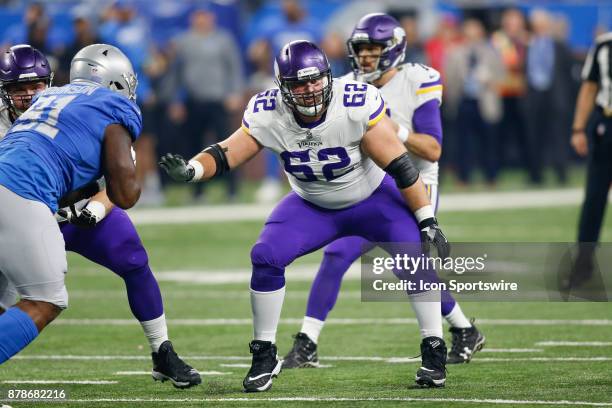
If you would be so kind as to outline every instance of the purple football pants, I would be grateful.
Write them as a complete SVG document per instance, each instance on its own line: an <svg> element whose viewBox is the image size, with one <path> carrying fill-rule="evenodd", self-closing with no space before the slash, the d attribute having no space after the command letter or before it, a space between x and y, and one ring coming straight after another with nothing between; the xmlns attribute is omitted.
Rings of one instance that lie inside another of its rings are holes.
<svg viewBox="0 0 612 408"><path fill-rule="evenodd" d="M368 198L349 208L338 210L330 210L313 205L292 192L285 196L275 208L267 220L258 240L251 250L252 271L251 288L256 291L265 292L278 290L285 285L284 268L297 258L314 251L342 237L359 236L370 242L420 242L420 233L415 219L409 209L391 177L386 176L379 187ZM420 279L428 279L424 272L416 275Z"/></svg>
<svg viewBox="0 0 612 408"><path fill-rule="evenodd" d="M154 319L162 315L163 311L162 298L158 284L148 264L148 257L136 230L126 212L115 206L108 215L93 228L84 228L66 223L60 227L62 233L64 237L66 250L77 253L94 262L109 269L122 278L126 286L129 304L133 315L140 321L146 321Z"/></svg>
<svg viewBox="0 0 612 408"><path fill-rule="evenodd" d="M352 264L368 249L369 241L362 237L358 236L352 236L339 239L333 242L326 247L324 251L324 256L317 274L313 282L309 295L306 312L306 316L325 321L329 312L331 311L335 304L340 290L342 280L344 275ZM441 312L443 316L448 315L453 309L456 302L448 290L443 290L441 293ZM435 200L437 208L437 196Z"/></svg>

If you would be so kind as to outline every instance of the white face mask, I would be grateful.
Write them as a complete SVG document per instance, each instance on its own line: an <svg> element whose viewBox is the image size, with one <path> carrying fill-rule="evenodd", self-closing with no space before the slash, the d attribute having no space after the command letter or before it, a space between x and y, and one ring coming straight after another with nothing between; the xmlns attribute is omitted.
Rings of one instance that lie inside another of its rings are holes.
<svg viewBox="0 0 612 408"><path fill-rule="evenodd" d="M359 72L359 73L355 75L355 80L362 82L370 83L370 84L379 79L382 75L382 71L378 69L374 71L369 73L367 73Z"/></svg>

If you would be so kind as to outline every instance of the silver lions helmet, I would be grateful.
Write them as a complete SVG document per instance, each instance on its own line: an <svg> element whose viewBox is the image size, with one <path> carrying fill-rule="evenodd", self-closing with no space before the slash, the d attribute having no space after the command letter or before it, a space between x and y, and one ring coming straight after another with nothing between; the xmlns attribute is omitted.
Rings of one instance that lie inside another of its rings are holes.
<svg viewBox="0 0 612 408"><path fill-rule="evenodd" d="M72 59L70 71L70 83L82 81L95 83L121 94L133 101L136 101L136 89L138 82L131 63L124 53L114 46L106 44L92 44L81 49Z"/></svg>

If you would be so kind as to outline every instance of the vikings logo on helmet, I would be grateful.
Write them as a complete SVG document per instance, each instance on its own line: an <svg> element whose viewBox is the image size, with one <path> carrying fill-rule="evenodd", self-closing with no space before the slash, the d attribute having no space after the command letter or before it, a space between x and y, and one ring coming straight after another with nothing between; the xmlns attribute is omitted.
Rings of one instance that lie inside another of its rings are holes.
<svg viewBox="0 0 612 408"><path fill-rule="evenodd" d="M318 46L308 41L299 40L290 42L283 47L275 59L274 68L276 82L281 92L283 100L292 110L306 116L316 116L324 112L329 104L332 94L332 83L331 68L326 56ZM302 92L298 93L293 90L295 86L320 79L324 80L322 89L311 92Z"/></svg>
<svg viewBox="0 0 612 408"><path fill-rule="evenodd" d="M0 96L3 102L12 116L11 120L14 120L30 106L33 95L15 95L10 88L15 85L19 84L44 81L46 86L50 86L53 79L53 75L49 63L44 55L32 46L25 44L21 44L10 47L0 58ZM21 107L17 109L15 102L18 101Z"/></svg>
<svg viewBox="0 0 612 408"><path fill-rule="evenodd" d="M355 77L370 83L381 77L383 73L392 68L397 66L403 62L405 56L406 42L406 37L405 32L396 19L389 15L382 13L373 13L365 16L359 21L355 27L351 36L347 42L348 53ZM360 44L376 44L382 46L382 52L379 59L377 68L371 72L365 72L359 62L358 54Z"/></svg>

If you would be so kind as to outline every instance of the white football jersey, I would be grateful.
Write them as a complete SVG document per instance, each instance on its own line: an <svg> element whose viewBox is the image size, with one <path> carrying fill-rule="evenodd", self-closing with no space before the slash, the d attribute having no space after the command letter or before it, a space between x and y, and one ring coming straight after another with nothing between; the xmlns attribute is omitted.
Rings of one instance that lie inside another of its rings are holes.
<svg viewBox="0 0 612 408"><path fill-rule="evenodd" d="M379 89L387 105L387 112L391 119L407 128L410 132L414 132L412 118L416 109L427 102L435 99L440 105L442 101L442 87L440 73L432 68L421 64L407 63L398 67L398 71L392 79ZM419 171L423 182L428 185L438 184L438 163L429 161L409 152L412 161ZM350 79L354 77L353 72L342 77L342 79Z"/></svg>
<svg viewBox="0 0 612 408"><path fill-rule="evenodd" d="M377 123L385 115L385 103L378 90L373 86L355 81L334 79L332 85L332 96L323 121L312 128L301 127L296 120L290 108L283 102L281 93L278 88L269 89L252 97L243 117L243 129L262 145L276 153L288 177L292 189L302 198L320 207L331 209L341 209L357 203L369 197L380 184L385 174L373 161L362 153L360 145L363 136L369 127Z"/></svg>
<svg viewBox="0 0 612 408"><path fill-rule="evenodd" d="M3 100L1 98L0 100L0 139L4 138L9 129L12 125L12 123L10 119L8 109Z"/></svg>

